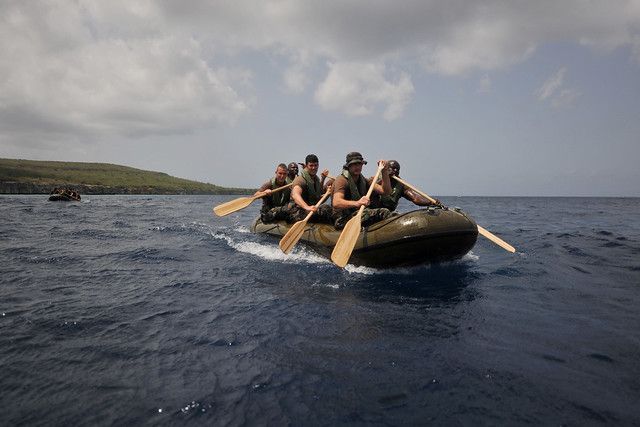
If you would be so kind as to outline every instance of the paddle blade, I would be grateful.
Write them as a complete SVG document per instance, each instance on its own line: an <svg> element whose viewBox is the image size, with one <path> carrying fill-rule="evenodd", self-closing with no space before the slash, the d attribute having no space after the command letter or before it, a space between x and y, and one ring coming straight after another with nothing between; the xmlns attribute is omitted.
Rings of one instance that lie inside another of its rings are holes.
<svg viewBox="0 0 640 427"><path fill-rule="evenodd" d="M347 222L331 254L331 260L337 265L342 268L346 266L354 248L361 231L361 218L363 209L360 209L356 215Z"/></svg>
<svg viewBox="0 0 640 427"><path fill-rule="evenodd" d="M516 252L515 248L490 232L482 227L478 225L477 227L480 234L487 238L496 244L509 252L514 253Z"/></svg>
<svg viewBox="0 0 640 427"><path fill-rule="evenodd" d="M222 204L218 205L213 208L214 213L219 216L224 216L242 209L246 207L251 204L256 197L241 197Z"/></svg>
<svg viewBox="0 0 640 427"><path fill-rule="evenodd" d="M291 228L283 237L280 241L279 244L280 249L287 255L291 250L297 243L304 233L307 222L306 220L302 220L295 223Z"/></svg>

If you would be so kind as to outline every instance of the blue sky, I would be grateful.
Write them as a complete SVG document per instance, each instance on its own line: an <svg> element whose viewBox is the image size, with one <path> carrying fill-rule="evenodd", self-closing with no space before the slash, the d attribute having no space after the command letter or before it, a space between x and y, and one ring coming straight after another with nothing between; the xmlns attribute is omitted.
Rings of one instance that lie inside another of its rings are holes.
<svg viewBox="0 0 640 427"><path fill-rule="evenodd" d="M3 2L0 10L0 157L118 163L220 185L255 187L272 175L277 163L303 160L307 153L317 153L323 166L338 174L347 151L361 151L369 161L369 174L376 158L398 159L405 179L433 195L640 196L640 38L640 1L503 2L499 1L396 2L378 1L153 2L81 1Z"/></svg>

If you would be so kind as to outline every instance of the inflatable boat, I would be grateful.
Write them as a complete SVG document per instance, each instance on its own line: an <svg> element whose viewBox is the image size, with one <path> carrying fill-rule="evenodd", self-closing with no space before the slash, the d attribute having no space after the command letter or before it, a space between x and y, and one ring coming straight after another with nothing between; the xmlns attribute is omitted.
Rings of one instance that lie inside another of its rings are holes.
<svg viewBox="0 0 640 427"><path fill-rule="evenodd" d="M66 189L54 189L49 196L49 201L81 201L81 197L80 194L72 190Z"/></svg>
<svg viewBox="0 0 640 427"><path fill-rule="evenodd" d="M395 214L387 219L363 228L348 263L358 266L367 266L381 268L408 266L459 259L469 252L475 244L478 236L478 228L474 220L459 208L431 207L405 213ZM299 244L306 244L323 256L329 257L341 233L332 224L308 223ZM252 232L275 236L279 239L286 234L292 225L284 221L264 223L258 218L251 227Z"/></svg>

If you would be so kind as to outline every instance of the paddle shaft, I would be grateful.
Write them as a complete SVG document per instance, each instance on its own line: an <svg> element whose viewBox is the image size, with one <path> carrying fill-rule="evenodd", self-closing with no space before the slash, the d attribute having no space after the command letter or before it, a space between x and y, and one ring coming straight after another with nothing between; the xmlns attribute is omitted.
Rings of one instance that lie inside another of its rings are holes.
<svg viewBox="0 0 640 427"><path fill-rule="evenodd" d="M330 193L331 192L327 191L325 193L315 206L315 207L319 207L326 199L330 194ZM303 220L306 223L315 212L311 210ZM330 175L328 175L325 177L335 181L335 178ZM286 235L281 239L282 242L286 236Z"/></svg>
<svg viewBox="0 0 640 427"><path fill-rule="evenodd" d="M271 194L288 188L292 186L293 186L293 182L291 183L275 189L271 190ZM261 192L257 194L258 195L253 196L254 200L258 198L261 198L268 194L264 191Z"/></svg>
<svg viewBox="0 0 640 427"><path fill-rule="evenodd" d="M289 230L281 239L279 243L280 249L286 254L288 254L301 238L304 232L307 223L315 211L310 211L305 218L295 223ZM326 200L326 198L330 195L330 191L326 191L322 198L313 206L317 208Z"/></svg>
<svg viewBox="0 0 640 427"><path fill-rule="evenodd" d="M407 187L421 195L427 199L432 203L442 206L441 204L431 197L413 186L400 178L399 177L394 175L393 178Z"/></svg>
<svg viewBox="0 0 640 427"><path fill-rule="evenodd" d="M324 195L321 198L314 206L316 208L317 208L327 199L331 192L330 191L326 191ZM307 215L302 221L303 221L307 222L310 218L315 212L316 211L310 211Z"/></svg>
<svg viewBox="0 0 640 427"><path fill-rule="evenodd" d="M479 233L507 251L512 253L516 252L515 248L503 240L479 225L477 225L478 231ZM429 200L433 203L438 204L436 200L427 195L400 178L396 176L392 177L407 187L421 195Z"/></svg>
<svg viewBox="0 0 640 427"><path fill-rule="evenodd" d="M254 201L267 195L264 191L250 197L243 197L232 200L218 205L213 208L214 213L219 216L224 216L237 211L243 209L248 206ZM293 183L271 190L271 194L285 189L291 187Z"/></svg>
<svg viewBox="0 0 640 427"><path fill-rule="evenodd" d="M509 252L514 253L516 252L516 249L512 246L492 233L485 229L479 225L477 226L479 233L496 244Z"/></svg>
<svg viewBox="0 0 640 427"><path fill-rule="evenodd" d="M371 194L372 194L375 183L376 183L383 168L382 167L378 167L378 169L366 194L366 198L370 198ZM358 222L361 222L361 217L365 207L363 204L359 209L357 213L349 222L353 221L356 217L358 218Z"/></svg>
<svg viewBox="0 0 640 427"><path fill-rule="evenodd" d="M365 207L363 204L354 216L346 224L331 254L331 258L334 263L340 267L345 267L353 251L361 230L361 218ZM371 196L374 187L383 168L383 166L379 165L377 171L366 194L367 199Z"/></svg>

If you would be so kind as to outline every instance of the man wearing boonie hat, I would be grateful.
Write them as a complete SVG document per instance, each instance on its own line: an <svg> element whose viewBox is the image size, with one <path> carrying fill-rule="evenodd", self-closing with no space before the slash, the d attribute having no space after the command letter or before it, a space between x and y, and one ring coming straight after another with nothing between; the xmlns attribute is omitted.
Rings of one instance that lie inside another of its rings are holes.
<svg viewBox="0 0 640 427"><path fill-rule="evenodd" d="M291 220L296 221L302 220L310 212L316 212L309 221L318 222L332 222L332 210L329 205L323 204L316 208L315 205L322 197L325 191L323 187L324 178L328 174L327 170L323 171L323 177L322 181L318 178L317 174L319 167L319 158L314 154L306 155L304 167L300 175L294 179L292 188L291 197L295 204L290 210Z"/></svg>
<svg viewBox="0 0 640 427"><path fill-rule="evenodd" d="M335 227L341 230L361 206L365 206L362 216L362 225L367 226L389 217L391 213L387 208L368 208L370 201L366 194L370 185L373 185L373 193L388 195L392 192L389 177L389 171L384 160L379 160L378 164L382 166L382 184L374 183L372 179L366 180L362 175L362 167L367 163L359 152L351 152L346 155L346 159L342 173L338 176L333 184L332 205L334 209Z"/></svg>
<svg viewBox="0 0 640 427"><path fill-rule="evenodd" d="M399 177L400 165L398 161L394 160L389 160L387 163L391 185L391 194L387 195L372 194L370 205L372 207L378 208L383 207L388 209L393 212L397 208L400 198L404 197L406 199L419 206L435 206L440 204L439 200L436 199L436 203L434 203L410 189L405 187L402 183L392 178L395 176Z"/></svg>

